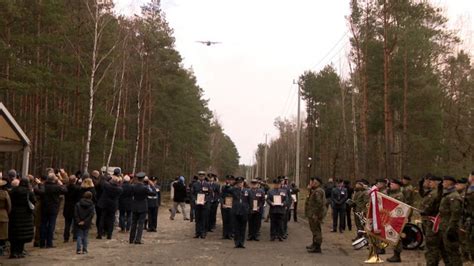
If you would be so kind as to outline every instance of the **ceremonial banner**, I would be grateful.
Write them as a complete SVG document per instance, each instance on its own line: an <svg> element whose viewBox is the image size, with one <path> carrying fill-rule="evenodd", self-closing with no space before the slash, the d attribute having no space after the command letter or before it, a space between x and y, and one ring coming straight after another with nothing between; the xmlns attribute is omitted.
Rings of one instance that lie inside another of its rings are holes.
<svg viewBox="0 0 474 266"><path fill-rule="evenodd" d="M367 216L367 222L366 227L368 233L381 240L396 245L400 239L404 227L411 212L411 207L404 203L379 192L377 188L375 187L371 189L370 194L369 210Z"/></svg>

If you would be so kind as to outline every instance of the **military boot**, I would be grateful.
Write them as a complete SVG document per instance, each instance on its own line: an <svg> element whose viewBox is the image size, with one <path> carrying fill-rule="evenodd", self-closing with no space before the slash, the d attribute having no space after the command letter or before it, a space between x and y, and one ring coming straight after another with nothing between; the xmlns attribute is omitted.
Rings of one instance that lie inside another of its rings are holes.
<svg viewBox="0 0 474 266"><path fill-rule="evenodd" d="M319 253L323 252L321 250L321 245L319 244L314 243L314 247L313 249L309 249L308 252L311 253Z"/></svg>
<svg viewBox="0 0 474 266"><path fill-rule="evenodd" d="M395 251L393 256L387 259L388 262L397 263L401 262L400 252Z"/></svg>
<svg viewBox="0 0 474 266"><path fill-rule="evenodd" d="M309 250L313 249L315 244L314 245L314 241L311 245L307 246L306 247L307 250Z"/></svg>

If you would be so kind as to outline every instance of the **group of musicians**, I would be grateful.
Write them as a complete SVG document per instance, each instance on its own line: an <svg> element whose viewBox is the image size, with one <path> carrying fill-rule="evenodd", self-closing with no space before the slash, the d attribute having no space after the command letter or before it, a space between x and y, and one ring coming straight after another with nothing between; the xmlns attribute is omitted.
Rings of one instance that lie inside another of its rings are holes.
<svg viewBox="0 0 474 266"><path fill-rule="evenodd" d="M425 258L428 265L438 265L442 259L446 265L462 265L463 261L474 261L474 255L474 213L474 172L467 178L461 178L457 179L451 176L440 177L428 174L420 180L418 190L410 184L411 178L406 176L399 180L394 179L389 181L384 179L377 179L375 185L380 192L388 195L411 206L417 205L421 221L421 225L425 238ZM356 224L358 231L355 241L363 236L364 229L363 218L366 214L369 198L369 184L367 180L361 179L356 182L355 191L351 203L354 208ZM389 262L401 262L402 240L394 248L394 255L386 260ZM384 254L386 249L378 248L378 254ZM415 201L418 192L419 201ZM408 220L413 220L411 215Z"/></svg>

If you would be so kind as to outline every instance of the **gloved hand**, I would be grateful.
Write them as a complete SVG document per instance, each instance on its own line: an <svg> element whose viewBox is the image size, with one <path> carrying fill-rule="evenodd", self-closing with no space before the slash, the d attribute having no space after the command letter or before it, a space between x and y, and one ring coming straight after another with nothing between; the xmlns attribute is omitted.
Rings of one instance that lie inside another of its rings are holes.
<svg viewBox="0 0 474 266"><path fill-rule="evenodd" d="M456 228L448 228L447 233L447 239L452 242L460 241L459 240L459 236Z"/></svg>

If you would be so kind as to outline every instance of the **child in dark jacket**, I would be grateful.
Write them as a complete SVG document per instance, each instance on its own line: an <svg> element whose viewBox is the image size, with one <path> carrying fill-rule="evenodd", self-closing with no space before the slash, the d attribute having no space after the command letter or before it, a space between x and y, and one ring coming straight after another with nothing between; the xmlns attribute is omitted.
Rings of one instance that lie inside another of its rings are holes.
<svg viewBox="0 0 474 266"><path fill-rule="evenodd" d="M77 245L76 254L87 254L88 236L88 232L91 226L92 220L95 213L95 209L94 204L92 200L92 192L88 191L84 193L84 194L81 200L77 203L75 207L74 218L77 235Z"/></svg>

